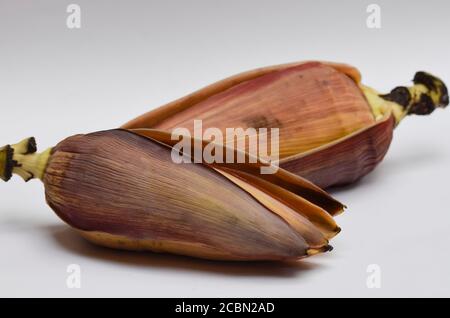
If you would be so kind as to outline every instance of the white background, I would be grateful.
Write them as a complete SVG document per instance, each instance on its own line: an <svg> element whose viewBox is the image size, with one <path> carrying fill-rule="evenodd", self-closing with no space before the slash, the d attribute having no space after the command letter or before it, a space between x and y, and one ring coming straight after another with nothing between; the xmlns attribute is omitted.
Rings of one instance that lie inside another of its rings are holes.
<svg viewBox="0 0 450 318"><path fill-rule="evenodd" d="M82 29L68 30L66 23L68 1L0 1L0 144L14 143L27 136L35 135L42 150L71 135L116 127L137 115L229 75L257 67L299 60L314 59L348 62L360 68L365 83L383 91L409 83L416 71L427 70L450 82L449 3L442 1L376 1L381 7L382 29L367 29L366 24L368 1L90 1L76 1L82 8ZM35 181L25 184L18 178L0 185L0 296L55 296L70 297L93 296L225 297L394 296L450 296L450 211L448 202L450 173L450 110L440 110L428 117L409 117L398 127L389 153L378 169L356 185L332 192L350 208L337 219L344 231L333 241L334 251L291 265L260 263L218 263L173 256L121 252L95 247L81 239L59 220L45 203L42 183ZM381 289L368 289L366 284L368 264L378 264L381 268ZM81 289L68 289L66 285L68 264L81 265Z"/></svg>

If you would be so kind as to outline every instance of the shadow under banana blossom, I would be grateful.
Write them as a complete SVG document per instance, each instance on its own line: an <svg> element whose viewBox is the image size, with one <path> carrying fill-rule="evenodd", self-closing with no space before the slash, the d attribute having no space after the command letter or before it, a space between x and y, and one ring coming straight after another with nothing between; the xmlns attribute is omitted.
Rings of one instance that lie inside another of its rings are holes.
<svg viewBox="0 0 450 318"><path fill-rule="evenodd" d="M307 272L320 269L323 266L309 261L302 260L295 262L241 262L213 261L198 259L182 256L144 252L123 251L97 246L87 241L81 237L72 229L65 225L53 225L44 227L52 236L58 245L70 252L84 257L96 259L106 262L114 262L129 266L148 267L150 271L153 268L165 268L177 270L209 272L222 275L239 276L257 276L290 278L299 276ZM326 257L326 255L320 255L314 257Z"/></svg>

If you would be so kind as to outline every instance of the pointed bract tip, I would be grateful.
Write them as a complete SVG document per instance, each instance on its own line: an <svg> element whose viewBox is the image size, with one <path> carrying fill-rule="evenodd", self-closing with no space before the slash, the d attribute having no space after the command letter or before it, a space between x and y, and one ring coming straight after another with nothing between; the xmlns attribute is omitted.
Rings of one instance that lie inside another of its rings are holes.
<svg viewBox="0 0 450 318"><path fill-rule="evenodd" d="M333 250L333 247L330 245L325 245L325 246L318 248L311 248L307 250L307 255L310 256L316 255L322 253L329 252Z"/></svg>

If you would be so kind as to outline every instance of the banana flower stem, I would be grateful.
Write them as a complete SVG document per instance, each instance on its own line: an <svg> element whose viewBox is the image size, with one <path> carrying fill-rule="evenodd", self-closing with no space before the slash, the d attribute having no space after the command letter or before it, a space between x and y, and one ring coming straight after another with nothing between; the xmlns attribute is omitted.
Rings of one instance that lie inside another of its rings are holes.
<svg viewBox="0 0 450 318"><path fill-rule="evenodd" d="M51 148L41 153L36 153L37 150L35 138L31 137L13 145L7 145L1 148L0 149L0 178L5 181L8 181L12 176L14 174L21 176L26 182L34 178L42 179L51 153Z"/></svg>

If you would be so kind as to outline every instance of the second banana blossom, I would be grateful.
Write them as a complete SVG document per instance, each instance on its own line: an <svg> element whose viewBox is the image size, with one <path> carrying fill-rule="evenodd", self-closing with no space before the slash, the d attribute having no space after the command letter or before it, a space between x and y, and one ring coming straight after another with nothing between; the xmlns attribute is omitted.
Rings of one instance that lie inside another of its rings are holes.
<svg viewBox="0 0 450 318"><path fill-rule="evenodd" d="M436 108L448 106L449 101L448 92L445 85L440 79L425 72L416 72L412 87L397 87L387 94L382 94L361 83L361 75L356 68L343 64L313 61L293 63L262 68L232 76L143 115L125 124L122 128L151 128L169 130L180 127L185 127L193 133L193 120L202 120L203 128L216 127L224 131L227 127L258 128L280 128L280 137L278 146L280 159L278 163L282 168L308 179L323 188L355 182L375 168L385 155L391 143L394 128L406 116L411 114L424 115L432 113Z"/></svg>

